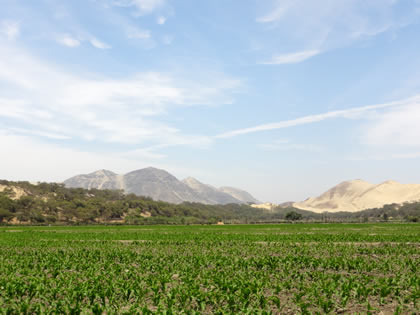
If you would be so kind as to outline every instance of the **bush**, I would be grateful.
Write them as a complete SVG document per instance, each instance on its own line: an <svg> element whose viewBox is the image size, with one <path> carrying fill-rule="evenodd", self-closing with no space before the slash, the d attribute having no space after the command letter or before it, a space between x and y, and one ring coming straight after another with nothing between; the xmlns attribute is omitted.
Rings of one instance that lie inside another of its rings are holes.
<svg viewBox="0 0 420 315"><path fill-rule="evenodd" d="M14 217L13 213L12 213L8 210L0 208L0 222L2 222L5 218L5 220L9 220Z"/></svg>

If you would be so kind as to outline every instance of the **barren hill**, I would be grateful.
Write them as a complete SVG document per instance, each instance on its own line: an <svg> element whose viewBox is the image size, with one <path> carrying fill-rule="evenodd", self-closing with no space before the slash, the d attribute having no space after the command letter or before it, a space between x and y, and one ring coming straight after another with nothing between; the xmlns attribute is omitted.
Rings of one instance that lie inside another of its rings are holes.
<svg viewBox="0 0 420 315"><path fill-rule="evenodd" d="M383 183L375 185L362 180L352 180L343 182L332 188L318 197L308 199L302 202L294 203L293 206L300 209L307 210L320 213L325 211L332 212L346 211L353 212L359 211L371 208L381 207L386 204L420 201L420 184L402 184L395 181L387 181Z"/></svg>

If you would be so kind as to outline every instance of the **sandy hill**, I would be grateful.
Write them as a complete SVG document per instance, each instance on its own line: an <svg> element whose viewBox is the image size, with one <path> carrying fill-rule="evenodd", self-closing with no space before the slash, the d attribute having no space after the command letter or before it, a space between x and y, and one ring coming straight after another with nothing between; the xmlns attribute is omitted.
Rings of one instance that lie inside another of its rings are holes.
<svg viewBox="0 0 420 315"><path fill-rule="evenodd" d="M262 209L272 211L275 207L279 206L277 204L269 203L264 203L260 204L251 204L251 207L259 209Z"/></svg>
<svg viewBox="0 0 420 315"><path fill-rule="evenodd" d="M352 180L343 182L332 188L316 198L309 198L302 202L294 203L293 206L300 209L312 211L320 213L325 211L332 212L346 211L353 212L359 211L367 209L381 207L386 204L390 204L394 203L401 204L405 202L409 202L420 201L420 184L402 184L395 181L387 181L383 183L375 185L362 180Z"/></svg>

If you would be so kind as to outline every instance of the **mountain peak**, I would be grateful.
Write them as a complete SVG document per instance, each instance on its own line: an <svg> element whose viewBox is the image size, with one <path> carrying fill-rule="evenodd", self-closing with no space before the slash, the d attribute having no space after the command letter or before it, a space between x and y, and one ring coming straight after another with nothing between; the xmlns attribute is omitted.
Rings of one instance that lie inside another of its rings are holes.
<svg viewBox="0 0 420 315"><path fill-rule="evenodd" d="M171 174L165 170L156 168L154 167L146 167L148 168L144 168L132 171L124 175L125 177L129 177L142 176L148 179L150 181L153 176L153 178L164 179L172 181L177 180L176 177Z"/></svg>
<svg viewBox="0 0 420 315"><path fill-rule="evenodd" d="M400 183L396 181L392 180L388 180L384 182L379 185L400 185Z"/></svg>
<svg viewBox="0 0 420 315"><path fill-rule="evenodd" d="M163 172L167 173L167 171L165 171L165 170L153 167L145 167L147 168L143 168L131 171L128 173L126 174L141 172L152 172L150 173L159 172Z"/></svg>
<svg viewBox="0 0 420 315"><path fill-rule="evenodd" d="M104 176L113 176L117 175L117 174L111 171L105 169L102 169L98 170L88 175Z"/></svg>
<svg viewBox="0 0 420 315"><path fill-rule="evenodd" d="M198 180L190 176L186 178L185 177L184 181L191 181L200 182Z"/></svg>
<svg viewBox="0 0 420 315"><path fill-rule="evenodd" d="M365 183L370 184L370 183L364 180L360 179L352 179L354 180L345 181L345 183L350 183L354 184Z"/></svg>

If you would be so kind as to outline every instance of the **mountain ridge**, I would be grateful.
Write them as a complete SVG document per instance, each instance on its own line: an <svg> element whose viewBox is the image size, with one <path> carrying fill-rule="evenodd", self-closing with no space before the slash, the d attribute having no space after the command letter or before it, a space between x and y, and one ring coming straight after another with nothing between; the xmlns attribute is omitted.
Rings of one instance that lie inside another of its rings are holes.
<svg viewBox="0 0 420 315"><path fill-rule="evenodd" d="M117 174L111 171L103 169L87 174L82 174L71 177L63 182L66 187L73 188L84 188L89 189L93 188L102 189L122 189L126 194L133 193L137 195L150 197L154 199L178 204L184 202L197 202L207 204L222 204L237 203L260 202L248 193L242 190L235 188L230 189L231 193L200 182L196 178L188 177L181 181L165 170L151 167L141 169L135 170L122 175Z"/></svg>

